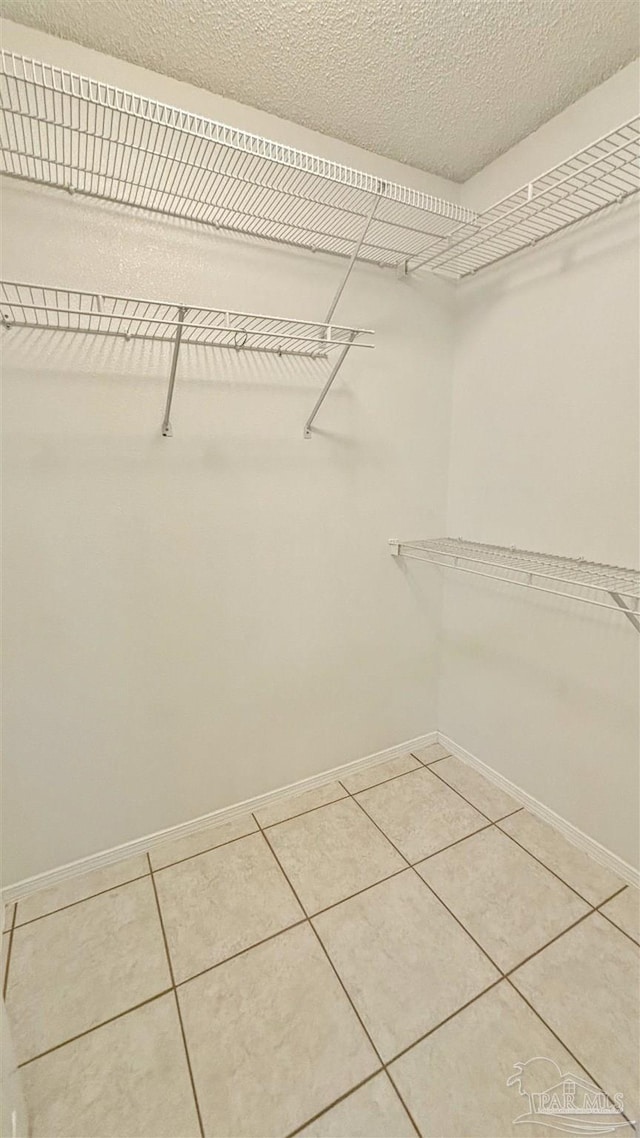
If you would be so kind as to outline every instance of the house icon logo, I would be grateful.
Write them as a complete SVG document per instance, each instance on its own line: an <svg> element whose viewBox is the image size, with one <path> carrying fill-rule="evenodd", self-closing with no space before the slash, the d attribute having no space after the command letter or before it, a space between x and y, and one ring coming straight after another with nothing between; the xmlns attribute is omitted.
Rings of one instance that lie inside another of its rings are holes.
<svg viewBox="0 0 640 1138"><path fill-rule="evenodd" d="M555 1061L539 1055L524 1062L514 1062L515 1073L507 1079L507 1087L515 1087L528 1103L528 1109L513 1120L514 1124L522 1123L535 1124L575 1134L596 1135L610 1133L619 1128L626 1128L629 1124L623 1115L623 1096L617 1093L611 1099L599 1088L583 1076L571 1073L564 1073Z"/></svg>

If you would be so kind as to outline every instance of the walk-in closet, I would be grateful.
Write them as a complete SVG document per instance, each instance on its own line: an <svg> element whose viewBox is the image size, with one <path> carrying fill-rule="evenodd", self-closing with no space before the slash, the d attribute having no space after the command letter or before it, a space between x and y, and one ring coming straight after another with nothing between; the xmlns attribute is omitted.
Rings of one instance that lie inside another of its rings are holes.
<svg viewBox="0 0 640 1138"><path fill-rule="evenodd" d="M639 361L640 17L636 0L356 0L351 4L242 0L4 0L0 57L1 329L3 402L2 1133L6 1138L408 1138L634 1133L640 1107L640 570Z"/></svg>

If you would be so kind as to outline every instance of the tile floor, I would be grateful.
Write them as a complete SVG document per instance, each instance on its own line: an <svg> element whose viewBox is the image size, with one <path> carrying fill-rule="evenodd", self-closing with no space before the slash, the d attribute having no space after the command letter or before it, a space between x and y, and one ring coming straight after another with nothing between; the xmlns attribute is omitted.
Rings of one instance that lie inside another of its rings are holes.
<svg viewBox="0 0 640 1138"><path fill-rule="evenodd" d="M266 1138L293 1135L321 1138L375 1138L558 1135L540 1116L527 1121L529 1092L550 1089L568 1073L579 1088L593 1083L605 1096L623 1095L626 1118L616 1114L617 1133L634 1133L627 1121L638 1117L639 894L436 744L262 809L21 900L11 909L2 954L6 998L35 1138ZM580 1126L602 1127L603 1116L582 1116Z"/></svg>

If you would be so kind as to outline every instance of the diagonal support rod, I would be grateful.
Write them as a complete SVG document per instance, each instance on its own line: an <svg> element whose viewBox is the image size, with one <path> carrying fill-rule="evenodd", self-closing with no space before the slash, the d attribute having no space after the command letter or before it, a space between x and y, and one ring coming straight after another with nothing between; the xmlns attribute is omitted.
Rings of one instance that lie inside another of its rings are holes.
<svg viewBox="0 0 640 1138"><path fill-rule="evenodd" d="M330 389L349 350L352 345L355 333L352 333L349 340L344 346L340 352L325 384L314 406L312 411L305 424L304 431L304 438L309 439L312 434L312 425L315 418Z"/></svg>
<svg viewBox="0 0 640 1138"><path fill-rule="evenodd" d="M384 192L385 184L381 182L378 195L374 198L359 237L352 252L346 271L329 307L324 323L330 325L332 317L353 269L370 225L374 218L381 194ZM305 425L303 434L306 439L311 438L313 422L333 383L340 369L355 338L355 332L342 349L338 357Z"/></svg>
<svg viewBox="0 0 640 1138"><path fill-rule="evenodd" d="M640 620L636 614L628 606L619 594L615 592L610 592L609 594L638 632L640 632Z"/></svg>
<svg viewBox="0 0 640 1138"><path fill-rule="evenodd" d="M172 429L170 419L171 410L176 378L177 367L182 335L184 321L187 309L181 306L178 310L178 319L172 357L168 389L163 422L162 427L162 435L165 437L172 437Z"/></svg>
<svg viewBox="0 0 640 1138"><path fill-rule="evenodd" d="M385 184L380 182L379 194L373 200L370 210L365 219L364 225L350 258L346 271L330 305L324 321L325 324L330 324L334 312L350 276L371 223L373 221L376 210L380 200L380 195L384 192Z"/></svg>

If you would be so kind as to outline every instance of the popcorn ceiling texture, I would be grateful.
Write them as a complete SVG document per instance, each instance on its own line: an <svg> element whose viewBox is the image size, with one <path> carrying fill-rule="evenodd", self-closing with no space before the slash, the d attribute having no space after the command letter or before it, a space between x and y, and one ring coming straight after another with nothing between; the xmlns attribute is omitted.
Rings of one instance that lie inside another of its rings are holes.
<svg viewBox="0 0 640 1138"><path fill-rule="evenodd" d="M3 0L3 16L236 100L431 173L462 182L638 55L639 9L636 0L355 0L168 0Z"/></svg>

